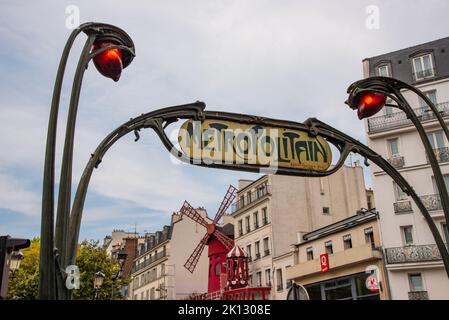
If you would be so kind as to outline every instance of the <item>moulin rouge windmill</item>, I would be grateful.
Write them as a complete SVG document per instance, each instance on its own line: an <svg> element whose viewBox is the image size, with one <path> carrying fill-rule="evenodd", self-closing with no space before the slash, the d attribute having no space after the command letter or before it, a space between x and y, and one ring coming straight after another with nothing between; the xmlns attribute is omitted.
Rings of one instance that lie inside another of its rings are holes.
<svg viewBox="0 0 449 320"><path fill-rule="evenodd" d="M237 189L231 185L230 185L224 197L213 221L209 224L186 200L184 203L180 211L181 214L185 215L206 228L206 233L202 239L198 244L184 265L186 269L193 273L203 251L206 245L209 247L209 262L210 266L214 271L218 262L220 266L217 268L221 268L222 262L224 262L226 258L226 254L234 247L234 241L230 237L226 235L217 228L217 224L231 204L236 196ZM210 292L215 291L220 289L220 279L219 274L227 272L224 270L220 270L220 272L213 272L209 277L208 291Z"/></svg>

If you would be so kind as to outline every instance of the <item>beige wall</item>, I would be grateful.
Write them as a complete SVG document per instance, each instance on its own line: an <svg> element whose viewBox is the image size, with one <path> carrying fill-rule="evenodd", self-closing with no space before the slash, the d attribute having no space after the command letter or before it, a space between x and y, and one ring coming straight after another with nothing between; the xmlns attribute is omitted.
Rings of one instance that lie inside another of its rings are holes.
<svg viewBox="0 0 449 320"><path fill-rule="evenodd" d="M307 232L332 223L352 215L361 208L367 206L365 187L362 168L358 166L352 167L345 166L330 177L318 178L294 177L275 175L264 176L250 184L246 180L239 184L238 199L248 192L257 190L257 187L264 183L268 183L270 195L265 196L244 207L233 214L236 243L246 250L248 244L251 244L253 259L255 242L260 241L262 257L250 263L250 272L254 274L262 269L262 284L266 283L265 269L270 269L273 288L271 295L271 299L285 299L286 292L285 267L293 263L292 257L289 253L291 245L297 242L297 232ZM281 269L283 273L283 289L277 292L276 269ZM263 257L263 241L265 237L269 237L270 255ZM267 208L269 224L262 226L262 208ZM253 215L257 211L259 215L259 228L255 230ZM239 236L238 223L239 219L243 221L244 236ZM245 219L249 215L251 231L247 234ZM330 214L323 214L323 207L330 207Z"/></svg>
<svg viewBox="0 0 449 320"><path fill-rule="evenodd" d="M208 276L208 266L207 245L205 248L192 275L184 266L186 261L206 232L205 228L189 218L175 213L172 217L172 235L171 239L155 247L143 255L138 257L135 261L142 261L145 255L154 254L155 250L161 252L164 245L166 246L167 257L160 259L147 267L132 274L133 279L129 291L129 295L130 299L147 299L147 291L149 299L151 299L151 291L161 286L165 289L161 298L160 292L155 292L154 299L182 299L195 292L200 293L207 292ZM207 219L206 211L202 210L198 210L203 217ZM142 279L148 280L142 284Z"/></svg>
<svg viewBox="0 0 449 320"><path fill-rule="evenodd" d="M296 245L294 256L295 264L287 269L285 278L293 280L297 283L303 285L311 284L366 271L369 266L375 266L378 271L379 279L382 283L381 299L388 299L388 282L385 276L384 267L381 250L372 249L371 244L366 242L364 229L372 228L374 237L375 247L381 248L381 243L377 219L374 219L360 224L348 229ZM321 272L321 266L319 258L321 254L325 253L325 243L332 240L333 253L329 255L329 271L325 273ZM352 248L346 249L344 247L343 236L351 234ZM308 261L307 254L307 248L312 248L314 259Z"/></svg>

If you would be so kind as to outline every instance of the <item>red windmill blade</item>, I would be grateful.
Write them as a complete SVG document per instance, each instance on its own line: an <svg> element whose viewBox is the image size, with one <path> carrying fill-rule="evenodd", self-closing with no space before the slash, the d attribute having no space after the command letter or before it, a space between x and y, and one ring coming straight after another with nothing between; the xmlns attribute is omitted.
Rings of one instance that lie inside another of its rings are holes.
<svg viewBox="0 0 449 320"><path fill-rule="evenodd" d="M187 216L196 222L206 227L207 232L189 257L184 265L192 274L210 237L213 235L229 250L233 249L234 244L233 240L224 234L216 228L217 221L219 221L231 204L235 197L237 189L231 185L230 185L224 198L213 221L209 224L187 201L185 201L180 211L180 213Z"/></svg>
<svg viewBox="0 0 449 320"><path fill-rule="evenodd" d="M190 271L192 274L204 249L211 234L207 233L205 235L194 250L184 265L184 267Z"/></svg>
<svg viewBox="0 0 449 320"><path fill-rule="evenodd" d="M213 221L214 224L218 223L218 222L232 203L236 196L237 189L234 186L230 185L224 197L215 217Z"/></svg>
<svg viewBox="0 0 449 320"><path fill-rule="evenodd" d="M207 228L208 224L209 225L207 221L190 205L187 201L185 201L180 211L181 213L182 214L187 216L190 218L194 221L202 225Z"/></svg>

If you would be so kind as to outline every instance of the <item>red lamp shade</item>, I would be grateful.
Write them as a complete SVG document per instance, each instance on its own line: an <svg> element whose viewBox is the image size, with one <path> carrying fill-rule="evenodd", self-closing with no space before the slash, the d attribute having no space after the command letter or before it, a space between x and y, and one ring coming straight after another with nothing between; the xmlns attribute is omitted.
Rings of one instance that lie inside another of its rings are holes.
<svg viewBox="0 0 449 320"><path fill-rule="evenodd" d="M367 118L375 114L381 110L384 106L386 102L386 95L374 92L363 92L357 100L358 101L357 106L358 110L357 112L359 119Z"/></svg>
<svg viewBox="0 0 449 320"><path fill-rule="evenodd" d="M123 64L122 60L123 56L121 50L116 48L111 48L95 56L93 59L94 64L98 71L104 76L113 79L114 81L118 81L121 75L123 68ZM98 41L94 43L92 50L93 52L99 49L107 47L116 44L109 41Z"/></svg>

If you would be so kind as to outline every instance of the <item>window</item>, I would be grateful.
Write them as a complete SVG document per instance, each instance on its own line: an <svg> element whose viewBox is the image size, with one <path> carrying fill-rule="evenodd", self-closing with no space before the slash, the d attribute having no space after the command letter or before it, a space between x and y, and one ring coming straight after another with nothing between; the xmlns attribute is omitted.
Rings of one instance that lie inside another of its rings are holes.
<svg viewBox="0 0 449 320"><path fill-rule="evenodd" d="M250 218L248 215L246 218L245 216L246 231L248 233L249 233L251 229L250 226Z"/></svg>
<svg viewBox="0 0 449 320"><path fill-rule="evenodd" d="M353 248L352 247L352 238L350 234L343 236L344 248L345 250Z"/></svg>
<svg viewBox="0 0 449 320"><path fill-rule="evenodd" d="M447 189L449 192L449 174L444 174L446 175L443 175L444 182ZM438 188L435 181L434 177L432 175L432 181L435 192L435 194L439 194Z"/></svg>
<svg viewBox="0 0 449 320"><path fill-rule="evenodd" d="M326 215L329 215L330 213L330 208L328 207L323 207L322 209L322 213Z"/></svg>
<svg viewBox="0 0 449 320"><path fill-rule="evenodd" d="M436 90L433 90L429 91L423 92L426 97L435 105L437 104ZM426 102L420 97L419 98L420 107L423 108L428 109L428 106Z"/></svg>
<svg viewBox="0 0 449 320"><path fill-rule="evenodd" d="M369 210L373 208L372 199L372 197L368 195L367 198L367 209Z"/></svg>
<svg viewBox="0 0 449 320"><path fill-rule="evenodd" d="M395 195L396 202L397 201L405 200L407 199L407 195L394 181L393 184Z"/></svg>
<svg viewBox="0 0 449 320"><path fill-rule="evenodd" d="M253 260L252 259L252 257L251 244L250 244L246 246L246 250L248 257L249 261Z"/></svg>
<svg viewBox="0 0 449 320"><path fill-rule="evenodd" d="M267 237L263 239L264 255L266 256L270 254L269 247L269 238Z"/></svg>
<svg viewBox="0 0 449 320"><path fill-rule="evenodd" d="M262 285L262 272L257 272L256 274L257 282L257 286L261 287Z"/></svg>
<svg viewBox="0 0 449 320"><path fill-rule="evenodd" d="M219 276L221 273L221 266L220 259L221 258L217 257L215 267L215 275Z"/></svg>
<svg viewBox="0 0 449 320"><path fill-rule="evenodd" d="M150 299L153 300L155 299L155 288L153 288L155 287L151 288L150 293Z"/></svg>
<svg viewBox="0 0 449 320"><path fill-rule="evenodd" d="M258 197L261 197L265 195L266 193L267 195L267 184L265 183L261 185L257 188Z"/></svg>
<svg viewBox="0 0 449 320"><path fill-rule="evenodd" d="M437 149L444 148L445 146L444 138L442 129L437 131L427 133L427 137L433 149Z"/></svg>
<svg viewBox="0 0 449 320"><path fill-rule="evenodd" d="M396 137L395 139L391 139L387 140L388 148L388 152L390 157L393 157L399 155L398 139Z"/></svg>
<svg viewBox="0 0 449 320"><path fill-rule="evenodd" d="M372 248L375 248L375 243L374 239L373 228L372 227L364 229L365 239L365 243L370 243Z"/></svg>
<svg viewBox="0 0 449 320"><path fill-rule="evenodd" d="M308 247L307 249L306 247L307 261L310 261L314 259L313 253L313 249L312 247Z"/></svg>
<svg viewBox="0 0 449 320"><path fill-rule="evenodd" d="M276 272L277 287L277 291L279 291L283 290L283 280L282 269L277 269Z"/></svg>
<svg viewBox="0 0 449 320"><path fill-rule="evenodd" d="M254 227L255 229L259 228L259 222L258 215L258 211L257 211L253 213Z"/></svg>
<svg viewBox="0 0 449 320"><path fill-rule="evenodd" d="M165 263L161 264L161 276L165 276L165 264L163 264Z"/></svg>
<svg viewBox="0 0 449 320"><path fill-rule="evenodd" d="M412 230L413 230L412 226L404 226L400 228L402 229L402 231L403 241L404 245L412 245L413 243L413 239Z"/></svg>
<svg viewBox="0 0 449 320"><path fill-rule="evenodd" d="M424 291L422 277L421 273L413 273L408 275L409 279L410 290L411 292Z"/></svg>
<svg viewBox="0 0 449 320"><path fill-rule="evenodd" d="M427 54L414 58L413 59L414 77L416 81L435 76L433 65L432 58L430 54Z"/></svg>
<svg viewBox="0 0 449 320"><path fill-rule="evenodd" d="M264 225L268 223L268 216L267 207L264 207L262 210L262 215L263 223Z"/></svg>
<svg viewBox="0 0 449 320"><path fill-rule="evenodd" d="M238 232L239 236L242 236L243 234L243 222L244 221L240 220L238 222Z"/></svg>
<svg viewBox="0 0 449 320"><path fill-rule="evenodd" d="M260 241L256 241L255 244L255 251L256 259L260 258Z"/></svg>
<svg viewBox="0 0 449 320"><path fill-rule="evenodd" d="M249 205L252 201L251 194L251 192L247 192L246 196L247 200L247 202Z"/></svg>
<svg viewBox="0 0 449 320"><path fill-rule="evenodd" d="M378 74L378 76L389 77L390 75L388 64L383 64L385 65L382 65L377 68Z"/></svg>
<svg viewBox="0 0 449 320"><path fill-rule="evenodd" d="M444 239L447 246L448 246L449 242L449 231L448 227L446 223L442 223L442 228L444 236Z"/></svg>
<svg viewBox="0 0 449 320"><path fill-rule="evenodd" d="M148 289L146 290L145 299L148 300L149 300L149 290Z"/></svg>
<svg viewBox="0 0 449 320"><path fill-rule="evenodd" d="M271 285L271 269L267 269L266 268L265 273L266 286L270 287Z"/></svg>
<svg viewBox="0 0 449 320"><path fill-rule="evenodd" d="M330 241L326 241L325 244L325 252L328 254L332 254L333 252L333 248L332 241L328 240Z"/></svg>

